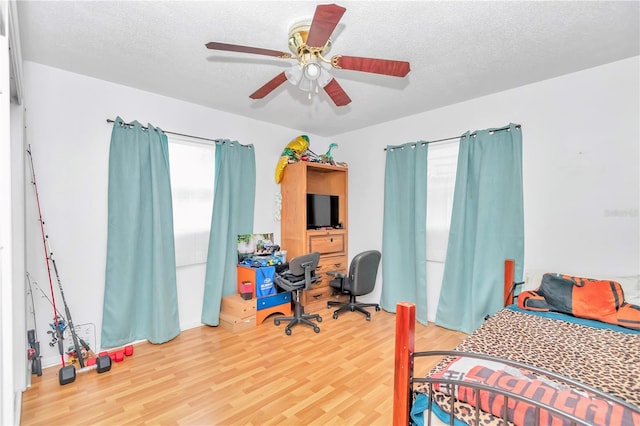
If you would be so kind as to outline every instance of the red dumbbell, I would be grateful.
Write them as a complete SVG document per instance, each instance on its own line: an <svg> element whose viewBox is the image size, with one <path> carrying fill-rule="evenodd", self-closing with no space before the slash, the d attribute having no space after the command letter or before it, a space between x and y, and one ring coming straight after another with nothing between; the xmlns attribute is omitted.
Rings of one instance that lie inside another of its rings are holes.
<svg viewBox="0 0 640 426"><path fill-rule="evenodd" d="M124 360L124 350L121 349L114 352L114 358L113 358L116 362L120 362Z"/></svg>

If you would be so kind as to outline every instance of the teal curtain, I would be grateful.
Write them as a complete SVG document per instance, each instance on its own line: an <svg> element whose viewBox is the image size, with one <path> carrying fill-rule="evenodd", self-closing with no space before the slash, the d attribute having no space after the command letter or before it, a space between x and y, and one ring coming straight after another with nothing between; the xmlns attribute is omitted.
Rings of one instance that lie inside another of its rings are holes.
<svg viewBox="0 0 640 426"><path fill-rule="evenodd" d="M403 301L416 304L416 317L419 322L427 325L426 264L426 228L427 164L428 144L422 141L396 146L388 146L386 152L384 198L382 275L383 279L381 299L381 305L386 311L395 312L396 303Z"/></svg>
<svg viewBox="0 0 640 426"><path fill-rule="evenodd" d="M138 340L146 339L153 343L161 343L171 340L180 333L178 311L172 205L167 137L163 131L150 125L145 129L138 121L126 125L119 116L114 122L110 145L108 189L108 226L106 270L101 337L101 346L107 348L119 346Z"/></svg>
<svg viewBox="0 0 640 426"><path fill-rule="evenodd" d="M522 173L522 134L520 129L511 123L507 128L477 131L474 136L468 132L461 138L459 152L451 224L442 287L436 317L436 324L448 328L470 333L480 326L485 316L495 313L503 306L503 283L504 259L516 259L516 281L521 281L524 252L524 227Z"/></svg>
<svg viewBox="0 0 640 426"><path fill-rule="evenodd" d="M237 234L251 234L253 229L256 178L255 155L253 145L244 146L235 141L222 140L216 141L214 201L205 278L205 285L201 321L205 324L215 326L219 324L221 297L237 292L236 276L237 254Z"/></svg>

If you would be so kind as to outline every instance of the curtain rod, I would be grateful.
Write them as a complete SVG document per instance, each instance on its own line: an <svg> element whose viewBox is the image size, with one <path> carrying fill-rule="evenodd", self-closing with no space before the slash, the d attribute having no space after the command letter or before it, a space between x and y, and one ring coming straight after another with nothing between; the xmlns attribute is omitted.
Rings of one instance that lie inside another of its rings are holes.
<svg viewBox="0 0 640 426"><path fill-rule="evenodd" d="M423 144L427 144L452 140L456 140L461 138L465 135L462 135L458 136L446 138L430 141L423 141L419 143ZM505 127L492 130L492 132L506 130L510 128L510 125ZM474 132L469 135L470 137L472 136L476 136L478 132ZM514 126L517 128L521 128L521 124L518 124ZM388 150L384 147L384 151Z"/></svg>
<svg viewBox="0 0 640 426"><path fill-rule="evenodd" d="M197 139L214 142L218 142L216 140L202 137L185 134L169 131L163 130L164 133L170 134L178 136L182 136ZM107 118L106 121L108 123L115 123L115 121L111 119ZM144 126L140 125L143 129L148 130L148 128ZM131 123L126 123L122 123L126 125L131 125Z"/></svg>

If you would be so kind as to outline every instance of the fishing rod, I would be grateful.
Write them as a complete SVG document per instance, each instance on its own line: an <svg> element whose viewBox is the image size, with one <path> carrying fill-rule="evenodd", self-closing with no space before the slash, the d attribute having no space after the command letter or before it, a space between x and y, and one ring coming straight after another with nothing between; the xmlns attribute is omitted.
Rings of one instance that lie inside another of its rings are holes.
<svg viewBox="0 0 640 426"><path fill-rule="evenodd" d="M54 311L55 330L58 335L58 346L63 368L65 366L63 342L62 335L60 331L53 285L51 270L49 260L49 256L47 251L46 236L44 229L44 221L42 216L38 190L30 145L28 145L27 153L28 153L30 161L32 178L32 183L34 188L42 238L43 242L43 246L48 275L51 298Z"/></svg>
<svg viewBox="0 0 640 426"><path fill-rule="evenodd" d="M53 304L50 298L39 285L36 281L32 281L29 272L26 272L29 286L29 292L31 296L33 306L35 307L35 304L33 300L33 288L35 287L48 302L53 306ZM66 318L58 309L57 312L60 330L64 338L64 332L68 327ZM48 345L52 347L55 346L58 339L57 335L55 332L55 324L49 323L50 326L53 331L48 331L47 334L52 334L52 340ZM79 331L83 326L90 326L93 330L93 340L96 341L95 328L95 323L85 323L76 325L76 327ZM90 353L91 349L90 345L81 337L79 337L79 342L83 349ZM87 370L95 369L96 365L91 366L86 362L87 366L83 370ZM102 372L104 372L106 367L105 360L102 360L101 367ZM77 354L68 351L67 355L72 356ZM36 374L39 367L38 363L36 366ZM34 325L36 320L34 314Z"/></svg>
<svg viewBox="0 0 640 426"><path fill-rule="evenodd" d="M38 289L44 298L53 306L53 303L49 296L43 291L36 281L31 281L31 277L29 272L26 272L27 277L29 280L29 287L33 286ZM66 321L66 320L60 311L56 309L56 312L58 316L62 319Z"/></svg>
<svg viewBox="0 0 640 426"><path fill-rule="evenodd" d="M35 307L35 301L34 301L32 285L29 273L27 271L28 291L31 302L31 309L33 317L34 327L35 328L27 330L27 338L29 345L27 352L28 358L31 362L31 366L32 374L36 374L38 376L42 376L42 369L40 349L40 343L37 334L37 323Z"/></svg>
<svg viewBox="0 0 640 426"><path fill-rule="evenodd" d="M76 355L81 368L85 367L84 362L81 350L80 339L78 338L68 305L66 300L61 282L57 267L56 262L53 256L53 252L51 250L49 253L49 259L53 265L56 278L59 290L62 298L68 325L69 330L70 330ZM47 244L48 242L48 235L47 237Z"/></svg>
<svg viewBox="0 0 640 426"><path fill-rule="evenodd" d="M29 272L27 272L27 276L29 280L29 285L30 289L33 287L37 288L45 299L53 306L52 302L48 295L43 291L36 281L31 281ZM64 332L67 328L67 320L63 314L59 310L55 310L58 316L60 331L64 338ZM54 347L58 339L57 334L55 331L55 324L50 324L50 326L53 331L48 331L47 334L52 334L52 342L49 343L49 346ZM86 350L89 350L90 348L89 344L81 338L79 338L80 345ZM87 323L85 324L80 324L76 326L79 330L82 326L90 325L95 327L95 324L91 323ZM95 339L95 330L94 332L94 341Z"/></svg>
<svg viewBox="0 0 640 426"><path fill-rule="evenodd" d="M35 312L35 303L33 295L32 283L30 273L26 271L26 275L28 284L29 291L28 289L28 294L30 295L32 311L33 315L34 324L34 328L37 334L37 322ZM41 288L38 285L39 291L43 292ZM34 283L37 287L37 283L34 282Z"/></svg>
<svg viewBox="0 0 640 426"><path fill-rule="evenodd" d="M84 364L81 348L73 323L71 315L64 293L56 263L51 249L49 240L44 227L45 222L43 220L33 160L30 143L26 151L29 156L32 176L32 183L34 187L44 251L52 303L54 311L54 317L56 332L58 335L58 345L62 363L62 367L59 373L60 383L63 384L69 383L75 380L75 367L66 364L64 357L63 338L59 325L58 316L58 312L55 299L51 269L51 264L53 267L59 290L63 303L67 321L72 337L74 347L80 367L83 368ZM71 372L68 367L74 371Z"/></svg>
<svg viewBox="0 0 640 426"><path fill-rule="evenodd" d="M61 335L64 341L64 333L67 328L67 322L63 315L56 309L57 314L59 333L56 332L55 317L54 319L54 323L49 323L51 330L47 331L47 334L51 335L51 340L49 343L49 347L54 347L59 340L59 335ZM26 272L29 290L28 290L31 300L32 311L34 319L34 329L33 331L34 337L37 337L37 322L35 312L35 303L33 293L33 287L35 287L41 292L43 297L53 306L53 304L51 300L37 283L36 281L32 281L30 273Z"/></svg>

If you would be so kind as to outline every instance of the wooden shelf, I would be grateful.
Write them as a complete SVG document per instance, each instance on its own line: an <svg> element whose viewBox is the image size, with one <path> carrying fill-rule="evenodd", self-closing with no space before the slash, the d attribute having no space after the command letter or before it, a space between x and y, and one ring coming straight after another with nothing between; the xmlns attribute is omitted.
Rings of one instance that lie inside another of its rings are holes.
<svg viewBox="0 0 640 426"><path fill-rule="evenodd" d="M329 277L324 274L328 270L347 270L348 236L348 168L318 163L298 162L286 166L281 184L282 203L281 220L281 248L286 251L289 259L318 250L321 254L320 262L317 273L321 274L320 278L312 288L303 293L303 304L323 302L325 305L327 300L335 300L335 296L329 284ZM307 230L306 197L308 193L328 195L334 195L339 197L339 218L342 228L338 229Z"/></svg>

